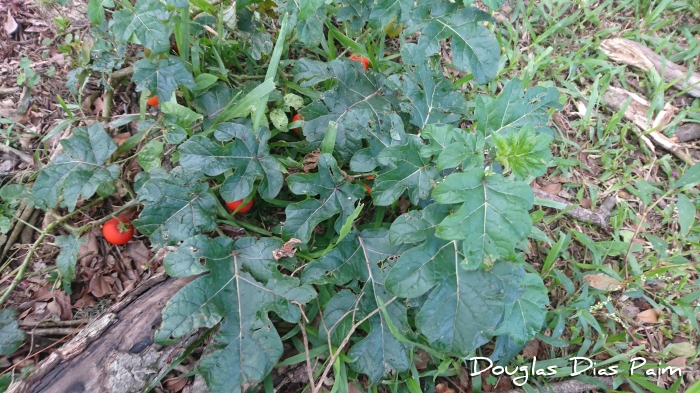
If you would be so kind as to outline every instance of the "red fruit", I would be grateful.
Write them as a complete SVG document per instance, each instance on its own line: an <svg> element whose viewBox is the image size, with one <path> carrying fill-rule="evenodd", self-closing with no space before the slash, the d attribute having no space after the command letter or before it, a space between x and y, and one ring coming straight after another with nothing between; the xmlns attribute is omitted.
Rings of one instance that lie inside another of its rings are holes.
<svg viewBox="0 0 700 393"><path fill-rule="evenodd" d="M149 98L148 97L147 104L150 106L154 107L159 105L159 101L158 96L153 96Z"/></svg>
<svg viewBox="0 0 700 393"><path fill-rule="evenodd" d="M373 175L369 175L365 177L365 179L370 181L375 179L375 176Z"/></svg>
<svg viewBox="0 0 700 393"><path fill-rule="evenodd" d="M292 122L295 122L301 120L303 121L305 119L298 113L294 115L292 119ZM300 135L300 133L298 128L294 128L293 130L299 137Z"/></svg>
<svg viewBox="0 0 700 393"><path fill-rule="evenodd" d="M238 201L228 202L227 201L226 205L231 211L235 211L243 202L245 200L236 200ZM236 212L236 214L243 214L247 212L252 208L253 204L253 199L250 200L250 201Z"/></svg>
<svg viewBox="0 0 700 393"><path fill-rule="evenodd" d="M369 195L371 192L371 187L365 183L363 183L364 186L366 190L366 193Z"/></svg>
<svg viewBox="0 0 700 393"><path fill-rule="evenodd" d="M129 219L123 216L119 216L119 217L111 219L104 224L102 229L105 239L110 243L116 245L121 245L125 244L130 240L131 240L134 234L134 228Z"/></svg>
<svg viewBox="0 0 700 393"><path fill-rule="evenodd" d="M179 55L179 49L176 43L173 43L171 46L171 48L175 53Z"/></svg>
<svg viewBox="0 0 700 393"><path fill-rule="evenodd" d="M349 60L357 61L361 62L363 65L363 69L367 70L369 67L369 61L368 59L364 57L351 55L349 58L351 59Z"/></svg>

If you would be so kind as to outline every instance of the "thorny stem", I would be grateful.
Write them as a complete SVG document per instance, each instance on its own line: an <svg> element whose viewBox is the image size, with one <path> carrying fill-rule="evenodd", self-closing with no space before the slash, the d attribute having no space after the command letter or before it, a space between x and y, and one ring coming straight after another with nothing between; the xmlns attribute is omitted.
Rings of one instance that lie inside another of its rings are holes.
<svg viewBox="0 0 700 393"><path fill-rule="evenodd" d="M345 346L346 346L353 334L355 330L367 320L381 310L380 308L377 308L370 313L351 327L348 333L343 340L335 353L334 354L332 348L328 348L332 355L330 359L319 380L319 385L318 383L311 393L317 393L323 385L323 381L324 381L333 365ZM385 303L385 305L391 304L398 297L394 297Z"/></svg>

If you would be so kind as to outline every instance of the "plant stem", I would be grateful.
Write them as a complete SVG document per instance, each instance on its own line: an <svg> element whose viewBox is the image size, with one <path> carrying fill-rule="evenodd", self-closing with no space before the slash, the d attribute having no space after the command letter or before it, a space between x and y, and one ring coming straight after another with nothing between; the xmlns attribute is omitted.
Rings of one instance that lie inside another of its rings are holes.
<svg viewBox="0 0 700 393"><path fill-rule="evenodd" d="M6 288L0 300L0 308L4 304L14 290L25 275L26 269L36 250L50 232L52 232L58 225L62 225L66 220L90 208L103 200L103 198L99 198L90 203L72 212L71 212L51 223L42 232L30 249L16 274L14 279L8 288ZM95 225L99 225L107 221L117 214L135 205L139 202L137 198L128 202L112 214L87 224L81 227L76 230L78 235Z"/></svg>

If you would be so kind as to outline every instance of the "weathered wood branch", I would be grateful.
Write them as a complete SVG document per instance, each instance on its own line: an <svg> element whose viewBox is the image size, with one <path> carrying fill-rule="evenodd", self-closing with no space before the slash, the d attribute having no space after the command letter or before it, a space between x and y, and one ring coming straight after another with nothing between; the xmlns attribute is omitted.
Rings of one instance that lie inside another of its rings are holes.
<svg viewBox="0 0 700 393"><path fill-rule="evenodd" d="M639 43L627 39L619 38L603 40L600 45L601 50L609 57L618 62L630 65L637 68L647 71L653 68L668 82L674 82L674 86L681 90L687 90L687 94L691 96L700 98L700 74L693 72L689 72L688 68L669 61L662 61L661 57L650 49Z"/></svg>
<svg viewBox="0 0 700 393"><path fill-rule="evenodd" d="M631 99L630 103L624 113L624 117L635 124L642 132L639 138L648 136L655 144L668 151L691 166L695 163L692 159L680 146L658 131L669 124L675 113L675 108L667 103L657 117L650 122L647 119L647 114L651 105L648 100L624 89L610 86L603 95L603 98L609 108L614 111L620 111L624 106L627 101ZM653 144L650 149L655 152Z"/></svg>
<svg viewBox="0 0 700 393"><path fill-rule="evenodd" d="M8 393L75 393L90 392L115 393L140 392L161 373L190 345L200 336L198 332L185 336L172 345L164 347L153 343L153 336L161 321L161 311L168 300L192 279L168 278L161 273L148 280L126 298L108 309L71 340L42 361L26 379L17 381L9 387Z"/></svg>
<svg viewBox="0 0 700 393"><path fill-rule="evenodd" d="M609 221L610 214L616 203L616 197L608 197L603 202L598 210L594 211L581 207L577 207L566 212L565 214L577 220L599 226L603 228L607 228L610 226ZM564 204L567 208L573 205L573 204L560 197L548 193L540 189L533 188L534 195L540 198L549 200Z"/></svg>

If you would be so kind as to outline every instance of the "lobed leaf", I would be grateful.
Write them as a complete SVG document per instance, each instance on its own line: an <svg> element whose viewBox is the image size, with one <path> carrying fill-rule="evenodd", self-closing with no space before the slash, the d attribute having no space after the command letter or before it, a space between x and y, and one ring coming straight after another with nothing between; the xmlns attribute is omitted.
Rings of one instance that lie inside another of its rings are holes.
<svg viewBox="0 0 700 393"><path fill-rule="evenodd" d="M317 296L311 286L300 286L298 280L276 273L265 272L270 278L266 280L247 270L255 263L251 258L250 247L255 248L258 252L257 260L275 266L272 249L282 246L281 242L267 238L261 248L254 239L241 239L235 244L228 238L207 239L203 235L185 242L175 253L168 255L168 269L182 274L198 271L192 266L204 260L203 270L208 272L183 288L169 300L163 312L163 322L155 337L156 342L167 342L200 327L211 327L220 323L221 327L209 348L214 350L202 358L199 369L212 393L240 391L244 384L260 381L269 373L282 355L283 349L281 340L267 314L272 311L290 324L300 320L301 314L298 304L305 304ZM271 246L270 241L277 242Z"/></svg>
<svg viewBox="0 0 700 393"><path fill-rule="evenodd" d="M114 164L105 164L106 160L116 151L117 146L105 131L101 123L95 123L87 127L78 127L73 132L73 136L60 142L65 152L58 155L39 173L32 189L32 193L35 204L44 210L48 210L59 204L61 195L63 199L62 205L70 211L74 210L79 197L87 199L93 196L99 188L113 184L119 175L119 168Z"/></svg>
<svg viewBox="0 0 700 393"><path fill-rule="evenodd" d="M154 246L173 244L204 232L213 231L216 227L216 216L214 210L217 202L211 193L207 184L202 182L204 180L201 172L187 172L181 167L177 167L168 174L161 167L150 171L150 177L146 179L136 191L144 204L144 208L139 217L133 224L140 232L148 236Z"/></svg>
<svg viewBox="0 0 700 393"><path fill-rule="evenodd" d="M525 239L530 232L532 224L528 211L533 207L534 195L529 186L522 182L508 180L497 174L486 176L483 169L475 168L465 173L456 173L447 177L444 182L435 187L432 197L439 203L446 204L463 203L459 210L445 218L437 227L436 236L448 240L456 240L463 239L463 248L467 269L478 269L483 262L494 261L501 258L513 258L515 245Z"/></svg>
<svg viewBox="0 0 700 393"><path fill-rule="evenodd" d="M297 238L305 243L309 241L313 231L318 224L340 213L335 225L335 230L339 231L345 221L354 211L356 201L364 196L364 190L361 185L348 183L344 181L342 172L339 168L334 158L329 154L322 154L318 160L318 172L310 174L295 174L288 177L287 182L291 191L295 194L313 196L319 195L320 199L313 198L290 204L285 208L286 220L281 234L286 238Z"/></svg>

